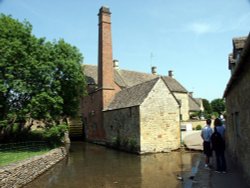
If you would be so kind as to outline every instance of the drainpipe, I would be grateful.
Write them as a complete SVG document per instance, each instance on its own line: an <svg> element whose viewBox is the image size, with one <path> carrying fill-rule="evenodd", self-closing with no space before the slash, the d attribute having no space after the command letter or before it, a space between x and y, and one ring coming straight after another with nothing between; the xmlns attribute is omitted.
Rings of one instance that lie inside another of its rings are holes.
<svg viewBox="0 0 250 188"><path fill-rule="evenodd" d="M178 100L179 104L179 124L180 138L180 147L182 147L182 138L181 125L181 102L179 101Z"/></svg>

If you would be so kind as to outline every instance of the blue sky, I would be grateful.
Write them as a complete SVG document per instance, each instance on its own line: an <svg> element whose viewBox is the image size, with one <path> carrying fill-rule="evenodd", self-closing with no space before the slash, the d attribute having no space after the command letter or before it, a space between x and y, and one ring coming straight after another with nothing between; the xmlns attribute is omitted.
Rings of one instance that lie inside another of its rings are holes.
<svg viewBox="0 0 250 188"><path fill-rule="evenodd" d="M67 42L79 48L84 57L84 64L97 64L98 18L97 16L99 8L104 5L109 7L112 13L113 58L119 60L121 69L131 70L150 73L152 66L157 66L157 72L161 75L167 75L169 70L173 70L175 78L188 90L194 92L194 97L206 98L211 101L216 98L221 98L229 78L230 74L228 67L228 55L232 50L232 37L247 36L249 32L250 20L250 0L177 0L173 1L169 0L128 0L124 1L120 0L18 0L0 0L0 12L11 15L20 21L27 19L33 26L33 33L38 37L45 37L50 41L62 38Z"/></svg>

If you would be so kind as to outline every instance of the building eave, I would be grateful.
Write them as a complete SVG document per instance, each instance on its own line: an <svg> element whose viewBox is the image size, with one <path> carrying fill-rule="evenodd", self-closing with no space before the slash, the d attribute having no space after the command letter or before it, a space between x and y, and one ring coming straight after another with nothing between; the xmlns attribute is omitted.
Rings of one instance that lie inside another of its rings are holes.
<svg viewBox="0 0 250 188"><path fill-rule="evenodd" d="M230 78L223 95L223 98L227 98L226 97L234 85L234 84L238 79L242 71L244 71L245 61L249 56L250 54L250 33L249 33L246 43L243 50L237 66L236 67L235 71L234 72Z"/></svg>

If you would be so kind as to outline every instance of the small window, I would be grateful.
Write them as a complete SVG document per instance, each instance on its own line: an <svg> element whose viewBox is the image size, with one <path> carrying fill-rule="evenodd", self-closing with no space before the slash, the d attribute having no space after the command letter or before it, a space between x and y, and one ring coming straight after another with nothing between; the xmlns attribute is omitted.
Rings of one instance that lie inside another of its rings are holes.
<svg viewBox="0 0 250 188"><path fill-rule="evenodd" d="M183 120L183 116L184 115L180 114L180 120Z"/></svg>

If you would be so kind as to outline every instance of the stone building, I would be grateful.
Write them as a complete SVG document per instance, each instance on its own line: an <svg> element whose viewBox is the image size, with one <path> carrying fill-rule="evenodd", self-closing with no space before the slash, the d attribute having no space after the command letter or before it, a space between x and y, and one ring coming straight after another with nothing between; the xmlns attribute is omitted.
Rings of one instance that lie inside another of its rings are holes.
<svg viewBox="0 0 250 188"><path fill-rule="evenodd" d="M99 11L99 32L98 55L98 66L92 65L84 65L84 73L86 77L88 85L88 95L82 99L81 107L85 131L84 129L86 139L93 142L119 146L125 149L134 150L138 153L155 152L168 151L176 149L180 146L180 119L189 120L190 107L200 109L198 104L192 99L190 103L190 97L189 93L178 81L173 78L173 72L169 71L167 76L163 76L157 75L156 67L152 67L152 74L124 70L120 69L118 60L113 60L112 53L111 24L110 9L102 6Z"/></svg>
<svg viewBox="0 0 250 188"><path fill-rule="evenodd" d="M247 178L250 184L250 165L249 161L250 155L250 148L249 144L250 140L249 134L250 130L250 91L250 34L248 38L244 37L238 38L233 38L233 52L229 56L229 68L231 71L231 77L224 92L224 96L226 100L226 111L227 109L226 124L227 144L230 154L233 158L239 165L242 169Z"/></svg>
<svg viewBox="0 0 250 188"><path fill-rule="evenodd" d="M118 143L124 149L132 150L135 149L138 153L157 152L168 152L174 149L178 149L180 145L179 116L179 104L161 77L159 77L152 80L130 87L119 92L104 112L104 124L106 135L107 143L112 145Z"/></svg>

